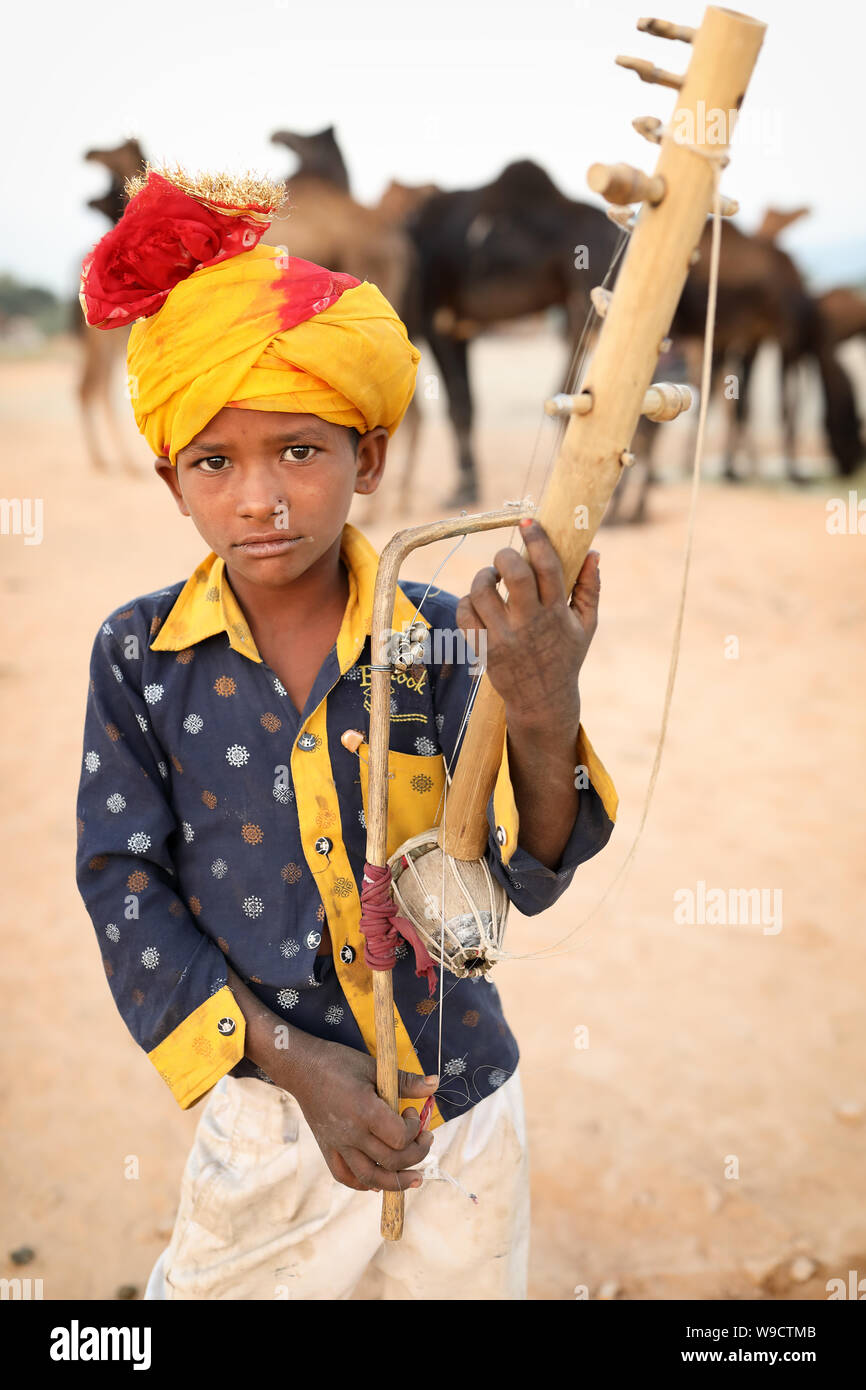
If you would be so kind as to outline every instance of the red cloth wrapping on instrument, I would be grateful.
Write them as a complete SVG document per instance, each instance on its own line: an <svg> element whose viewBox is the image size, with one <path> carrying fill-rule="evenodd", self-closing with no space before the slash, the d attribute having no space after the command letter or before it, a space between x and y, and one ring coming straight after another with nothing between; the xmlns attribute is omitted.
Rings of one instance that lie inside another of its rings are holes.
<svg viewBox="0 0 866 1390"><path fill-rule="evenodd" d="M431 997L435 991L437 978L435 965L412 923L398 913L397 905L390 896L391 872L389 866L376 866L365 862L363 885L361 895L361 913L360 930L365 938L364 960L368 968L375 970L392 970L396 962L396 950L400 936L415 950L416 977L426 976Z"/></svg>

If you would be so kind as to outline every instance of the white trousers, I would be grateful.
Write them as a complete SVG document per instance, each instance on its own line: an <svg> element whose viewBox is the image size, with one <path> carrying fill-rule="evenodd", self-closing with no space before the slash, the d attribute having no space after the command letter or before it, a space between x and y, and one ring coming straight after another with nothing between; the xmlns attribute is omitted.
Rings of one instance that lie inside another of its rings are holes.
<svg viewBox="0 0 866 1390"><path fill-rule="evenodd" d="M424 1174L423 1186L406 1192L403 1239L389 1243L380 1236L381 1193L352 1190L334 1180L295 1098L261 1080L225 1077L215 1086L203 1111L183 1175L179 1208L171 1240L151 1272L145 1299L291 1299L308 1300L525 1299L529 1242L528 1156L521 1084L517 1070L500 1088L465 1113L437 1128L429 1155L412 1171ZM435 1176L441 1169L477 1198L477 1204L449 1181Z"/></svg>

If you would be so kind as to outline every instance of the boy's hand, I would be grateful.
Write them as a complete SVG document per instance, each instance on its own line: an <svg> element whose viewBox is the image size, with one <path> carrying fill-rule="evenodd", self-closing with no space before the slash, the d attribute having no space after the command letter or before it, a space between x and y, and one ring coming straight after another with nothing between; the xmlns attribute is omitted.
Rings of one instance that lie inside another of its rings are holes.
<svg viewBox="0 0 866 1390"><path fill-rule="evenodd" d="M600 585L598 552L590 549L571 595L566 594L560 559L542 526L535 520L521 530L528 555L522 556L512 547L503 547L494 556L494 564L477 572L469 595L459 599L456 618L459 628L467 633L486 629L486 668L493 686L504 701L509 729L577 729L580 717L579 672L597 626ZM501 577L508 587L508 605L495 587Z"/></svg>
<svg viewBox="0 0 866 1390"><path fill-rule="evenodd" d="M300 1088L295 1078L292 1090L313 1132L334 1179L355 1190L403 1190L421 1185L421 1176L403 1172L426 1157L434 1137L427 1131L419 1135L420 1113L411 1107L403 1116L396 1114L375 1092L376 1064L371 1056L335 1042L319 1041ZM436 1091L438 1077L428 1082L423 1076L399 1072L399 1096L425 1099ZM280 1077L272 1070L269 1075L280 1085Z"/></svg>

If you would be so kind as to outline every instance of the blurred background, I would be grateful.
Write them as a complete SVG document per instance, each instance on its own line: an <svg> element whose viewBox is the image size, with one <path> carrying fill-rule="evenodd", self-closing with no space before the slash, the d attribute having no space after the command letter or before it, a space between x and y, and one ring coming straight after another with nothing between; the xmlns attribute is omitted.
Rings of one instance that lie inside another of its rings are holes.
<svg viewBox="0 0 866 1390"><path fill-rule="evenodd" d="M635 30L640 11L626 0L423 6L252 0L246 6L153 2L143 11L87 0L76 7L15 11L1 102L7 134L0 256L0 582L3 590L4 962L9 1018L3 1092L2 1274L42 1278L45 1298L137 1298L171 1229L184 1159L200 1110L181 1113L114 1011L92 926L74 886L75 815L90 648L102 619L126 600L185 578L209 549L164 494L128 404L124 331L87 329L77 301L80 260L124 212L124 182L148 161L285 179L289 202L265 238L294 254L378 283L422 351L415 402L392 443L383 486L349 515L380 549L400 526L541 494L562 431L542 403L580 378L598 328L588 292L616 271L625 236L586 187L589 164L623 160L651 171L657 153L631 127L634 116L670 117L675 95L614 64L625 53L682 72L690 49ZM627 879L597 908L637 831L655 751L683 564L697 404L673 423L640 431L631 468L596 539L604 577L600 626L582 676L584 724L621 797L616 834L547 915L524 920L512 909L508 944L521 953L556 942L592 912L562 957L503 963L497 979L521 1046L533 1165L533 1298L826 1298L829 1279L866 1278L866 1115L863 900L866 451L866 184L856 177L864 17L846 5L761 0L753 13L769 25L721 186L740 211L724 223L712 395L681 658L662 769L646 830ZM698 387L708 258L702 242L656 376ZM782 924L678 922L676 895L699 886L780 894ZM467 538L436 580L460 595L496 549L484 535ZM451 545L415 554L403 577L428 579ZM697 26L705 7L685 0L663 18Z"/></svg>

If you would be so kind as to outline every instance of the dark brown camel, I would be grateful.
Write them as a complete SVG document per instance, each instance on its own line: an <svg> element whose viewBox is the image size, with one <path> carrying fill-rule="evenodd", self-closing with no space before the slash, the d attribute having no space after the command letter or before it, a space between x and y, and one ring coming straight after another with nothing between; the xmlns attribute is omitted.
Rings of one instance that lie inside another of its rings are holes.
<svg viewBox="0 0 866 1390"><path fill-rule="evenodd" d="M603 280L621 233L600 209L566 198L538 164L525 160L509 165L492 183L476 189L451 191L425 197L406 222L419 256L421 295L421 331L439 364L448 394L449 411L458 446L459 482L445 505L462 508L479 500L472 437L473 406L468 371L468 340L488 327L558 305L565 307L570 341L575 344L587 319L590 289Z"/></svg>
<svg viewBox="0 0 866 1390"><path fill-rule="evenodd" d="M111 470L100 443L97 422L101 412L112 443L111 454L124 471L135 476L143 476L142 471L129 456L125 439L116 415L112 394L117 372L125 363L128 329L103 330L89 326L78 307L74 321L82 346L82 362L78 388L82 427L92 468L103 473ZM131 138L115 149L89 150L83 159L102 165L111 175L111 184L105 195L90 200L87 205L104 214L114 225L121 219L126 202L124 188L125 180L143 171L145 158L138 141Z"/></svg>

